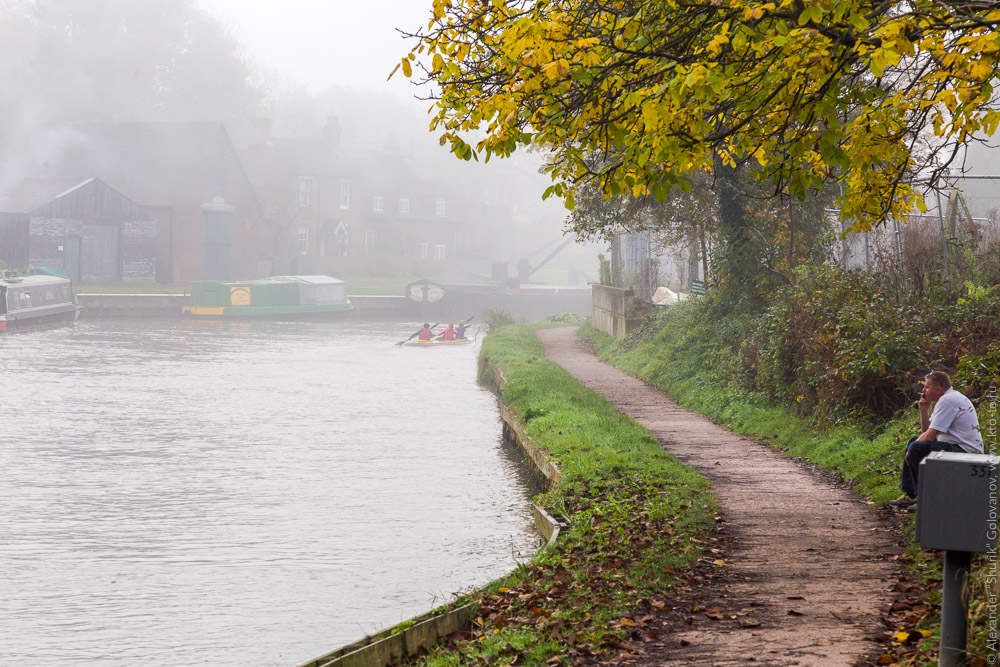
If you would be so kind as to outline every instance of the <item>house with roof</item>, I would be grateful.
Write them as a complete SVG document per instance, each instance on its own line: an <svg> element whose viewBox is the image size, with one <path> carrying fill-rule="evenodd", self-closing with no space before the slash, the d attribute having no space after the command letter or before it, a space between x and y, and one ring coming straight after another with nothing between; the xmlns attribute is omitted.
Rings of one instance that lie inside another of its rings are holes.
<svg viewBox="0 0 1000 667"><path fill-rule="evenodd" d="M184 282L205 279L247 279L269 274L273 255L262 221L260 205L237 153L222 122L73 122L41 125L17 138L8 155L5 172L24 180L77 182L93 179L138 207L155 223L155 280L162 282ZM63 266L73 263L74 240L62 242ZM108 244L104 251L109 256L115 252L110 230L92 243ZM43 254L40 238L29 237L29 253ZM91 222L107 230L114 226L114 221L99 218ZM119 238L119 254L125 239ZM59 259L48 251L50 260Z"/></svg>
<svg viewBox="0 0 1000 667"><path fill-rule="evenodd" d="M258 195L277 250L278 272L303 273L336 273L347 267L377 269L382 259L396 267L408 259L412 267L429 270L470 259L486 259L496 240L493 236L500 227L494 212L487 214L475 193L462 193L447 183L421 174L408 157L391 147L361 155L351 155L340 149L340 129L331 117L320 140L301 140L271 136L271 119L259 118L253 120L253 140L242 157Z"/></svg>
<svg viewBox="0 0 1000 667"><path fill-rule="evenodd" d="M0 259L9 267L47 266L63 268L71 279L94 281L153 281L156 277L157 224L153 214L96 178L89 178L77 183L63 179L35 179L14 179L0 184Z"/></svg>

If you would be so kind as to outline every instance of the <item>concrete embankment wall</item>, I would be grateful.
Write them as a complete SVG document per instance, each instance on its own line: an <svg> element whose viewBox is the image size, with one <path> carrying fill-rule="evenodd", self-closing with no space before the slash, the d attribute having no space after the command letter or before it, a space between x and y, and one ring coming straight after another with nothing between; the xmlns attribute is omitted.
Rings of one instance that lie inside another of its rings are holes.
<svg viewBox="0 0 1000 667"><path fill-rule="evenodd" d="M405 296L387 295L348 295L353 307L352 315L364 318L389 318L399 320L442 322L479 315L481 322L484 311L494 308L504 311L517 318L537 320L550 313L572 312L584 314L591 310L591 294L567 296L556 294L527 294L507 294L497 302L477 298L459 299L431 304L415 303ZM126 317L180 317L182 306L187 305L189 296L185 294L108 294L78 293L76 297L83 310L80 317L84 319Z"/></svg>
<svg viewBox="0 0 1000 667"><path fill-rule="evenodd" d="M633 315L633 293L631 289L624 289L601 285L592 285L592 324L595 328L620 340L641 324L642 319Z"/></svg>
<svg viewBox="0 0 1000 667"><path fill-rule="evenodd" d="M80 317L86 319L123 317L162 318L181 317L181 307L188 304L189 295L183 294L102 294L80 293L76 295L79 306L83 307ZM352 315L364 317L409 317L410 301L403 296L381 296L358 295L349 297L353 307Z"/></svg>
<svg viewBox="0 0 1000 667"><path fill-rule="evenodd" d="M369 636L302 664L300 667L380 667L397 663L432 646L448 635L469 628L476 614L476 604L469 604L444 611L433 611ZM559 483L561 476L558 466L536 447L513 412L501 403L500 410L505 441L519 450L524 456L523 462L532 472L536 483L543 489ZM567 522L555 519L536 504L533 508L535 526L546 541L545 548L554 544ZM487 359L482 359L486 380L498 394L506 380L499 368L491 365Z"/></svg>

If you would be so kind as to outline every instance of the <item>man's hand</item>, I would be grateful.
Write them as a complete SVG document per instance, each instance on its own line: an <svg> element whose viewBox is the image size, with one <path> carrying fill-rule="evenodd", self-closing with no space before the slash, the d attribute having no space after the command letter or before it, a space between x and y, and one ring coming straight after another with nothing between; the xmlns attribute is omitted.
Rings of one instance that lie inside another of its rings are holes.
<svg viewBox="0 0 1000 667"><path fill-rule="evenodd" d="M918 408L922 413L926 413L929 409L932 402L928 396L927 396L926 387L921 393L920 398L918 402Z"/></svg>

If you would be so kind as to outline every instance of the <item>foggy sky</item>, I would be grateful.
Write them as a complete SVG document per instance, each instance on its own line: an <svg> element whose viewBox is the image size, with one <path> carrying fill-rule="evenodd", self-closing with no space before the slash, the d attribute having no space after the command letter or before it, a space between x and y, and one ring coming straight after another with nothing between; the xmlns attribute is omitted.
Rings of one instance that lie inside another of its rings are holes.
<svg viewBox="0 0 1000 667"><path fill-rule="evenodd" d="M396 28L411 32L426 24L431 12L431 0L368 0L364 3L323 0L197 0L201 6L233 30L247 48L247 54L262 66L272 68L285 78L302 84L312 93L320 92L335 84L372 92L391 92L402 99L412 99L413 86L399 74L387 83L387 75L410 49Z"/></svg>

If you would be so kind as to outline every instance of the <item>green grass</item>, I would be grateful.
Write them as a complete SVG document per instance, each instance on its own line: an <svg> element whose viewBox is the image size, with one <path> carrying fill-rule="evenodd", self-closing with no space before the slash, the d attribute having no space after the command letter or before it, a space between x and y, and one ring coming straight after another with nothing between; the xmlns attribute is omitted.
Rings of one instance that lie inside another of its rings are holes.
<svg viewBox="0 0 1000 667"><path fill-rule="evenodd" d="M481 606L472 638L434 649L421 663L434 666L493 662L543 666L551 660L571 661L584 655L599 655L629 634L629 625L621 621L636 612L638 601L658 596L674 584L678 573L702 556L702 543L691 540L711 533L718 506L705 479L664 451L653 436L634 421L618 413L607 401L575 380L559 366L547 360L534 332L540 325L512 325L490 332L481 351L481 378L490 378L494 367L501 369L507 379L501 400L519 415L533 441L558 463L563 477L560 485L535 499L550 512L571 517L572 527L553 549L546 550L508 576L458 604L474 600Z"/></svg>

